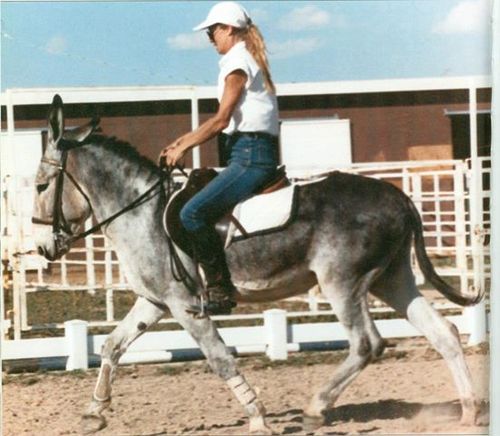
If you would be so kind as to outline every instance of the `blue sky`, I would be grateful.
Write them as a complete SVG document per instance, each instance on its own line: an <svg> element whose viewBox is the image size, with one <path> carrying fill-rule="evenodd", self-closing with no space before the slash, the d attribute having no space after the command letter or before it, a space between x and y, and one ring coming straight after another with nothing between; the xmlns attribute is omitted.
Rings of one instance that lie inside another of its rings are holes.
<svg viewBox="0 0 500 436"><path fill-rule="evenodd" d="M491 30L488 26L492 0L391 0L352 0L348 1L241 1L266 38L274 81L278 83L318 81L474 75L491 75ZM6 2L1 5L2 29L2 89L24 87L91 86L136 85L216 84L218 55L209 44L203 32L192 32L191 28L204 19L213 2L204 1L78 2Z"/></svg>

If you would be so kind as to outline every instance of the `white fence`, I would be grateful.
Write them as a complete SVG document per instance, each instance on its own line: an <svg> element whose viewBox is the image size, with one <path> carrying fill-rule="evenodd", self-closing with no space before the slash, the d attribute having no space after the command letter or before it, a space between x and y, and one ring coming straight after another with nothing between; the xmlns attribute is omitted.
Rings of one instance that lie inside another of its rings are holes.
<svg viewBox="0 0 500 436"><path fill-rule="evenodd" d="M345 346L347 339L344 329L338 322L305 324L288 324L286 310L273 309L264 312L264 326L219 328L219 332L227 346L232 348L234 353L238 356L264 352L272 360L286 360L289 352L296 352L315 348L313 344L328 343L330 348L339 348ZM89 359L98 357L107 335L98 335L88 336L88 322L79 320L65 322L65 336L56 338L12 340L3 342L2 356L4 360L14 360L39 358L66 358L65 366L66 370L85 369L89 368ZM202 357L198 346L188 333L184 331L148 332L134 342L120 360L120 364L169 362L176 359L176 352L182 357ZM383 338L394 338L411 337L421 335L405 319L375 320L376 325ZM466 315L446 317L456 325L461 334L472 334L474 327L474 317Z"/></svg>
<svg viewBox="0 0 500 436"><path fill-rule="evenodd" d="M414 201L422 215L428 253L442 262L437 268L438 273L455 281L462 292L466 292L472 287L485 287L489 275L488 248L484 243L490 225L488 209L489 190L485 188L489 174L489 159L479 159L473 168L469 162L458 161L398 162L391 163L359 164L342 170L363 174L390 181L401 187ZM56 262L48 262L35 254L25 254L26 250L34 249L31 236L30 207L33 196L33 181L29 178L23 178L13 183L6 184L3 198L6 214L9 260L13 268L13 316L12 325L15 340L21 339L22 332L49 327L64 328L64 323L29 324L27 300L31 294L46 290L53 292L64 291L106 291L105 310L106 316L105 320L87 319L90 327L115 325L115 298L118 292L129 289L114 253L101 234L87 237L84 244ZM290 173L291 177L315 177L320 171L316 169L315 173ZM324 314L332 312L317 311L317 301L312 293L309 302L315 312ZM228 319L259 318L260 314L232 316ZM415 264L415 273L421 284L424 280ZM10 195L14 186L17 190L15 195ZM17 199L14 205L11 198ZM470 212L475 207L475 213Z"/></svg>

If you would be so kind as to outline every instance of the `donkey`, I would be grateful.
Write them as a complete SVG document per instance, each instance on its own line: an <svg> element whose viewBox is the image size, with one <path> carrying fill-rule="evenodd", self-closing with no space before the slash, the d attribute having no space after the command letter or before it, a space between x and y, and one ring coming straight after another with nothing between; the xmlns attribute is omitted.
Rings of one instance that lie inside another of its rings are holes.
<svg viewBox="0 0 500 436"><path fill-rule="evenodd" d="M449 300L464 306L476 304L482 297L481 293L465 296L453 289L437 275L426 253L420 216L409 198L393 185L367 177L335 172L321 181L296 187L297 210L295 220L278 232L264 234L235 242L227 248L228 264L241 302L271 301L303 293L318 283L347 333L350 347L348 356L304 409L304 429L309 432L323 424L325 412L368 363L380 356L384 349L384 343L370 315L366 296L369 292L391 306L427 337L446 362L452 374L461 401L463 424L475 424L479 409L456 327L440 315L423 297L416 286L410 263L410 251L413 242L419 264L427 280ZM265 421L265 408L256 393L236 367L235 360L219 335L211 319L191 316L186 310L197 302L197 295L175 279L171 266L171 244L162 226L162 214L167 201L161 170L127 143L95 133L97 121L65 133L62 99L56 94L51 105L48 122L48 143L37 172L33 219L39 253L51 261L68 252L73 241L89 232L79 233L86 219L92 214L116 252L128 280L138 297L131 310L107 338L102 349L100 371L90 404L82 419L85 433L96 432L107 425L103 412L110 404L112 383L119 359L131 343L162 317L167 309L199 345L213 371L225 381L249 416L249 433L267 434L271 432ZM181 249L177 255L188 274L195 275L197 266Z"/></svg>

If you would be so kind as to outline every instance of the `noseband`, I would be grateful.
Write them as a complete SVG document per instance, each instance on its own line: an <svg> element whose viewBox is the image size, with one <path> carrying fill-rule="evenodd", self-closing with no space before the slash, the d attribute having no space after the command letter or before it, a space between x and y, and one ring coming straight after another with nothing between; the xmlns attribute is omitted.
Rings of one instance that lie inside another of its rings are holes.
<svg viewBox="0 0 500 436"><path fill-rule="evenodd" d="M48 220L37 217L32 218L32 224L51 225L53 237L57 248L64 243L64 234L69 235L69 240L67 239L66 244L70 244L89 235L94 233L123 214L137 207L152 197L148 197L157 187L163 185L163 177L146 191L128 205L111 216L85 231L79 233L75 235L71 230L70 226L63 213L62 197L64 185L64 179L66 175L79 192L85 199L92 213L93 211L90 200L76 180L66 169L68 149L63 149L60 161L43 157L40 162L56 167L58 171L56 182L53 206L52 220Z"/></svg>
<svg viewBox="0 0 500 436"><path fill-rule="evenodd" d="M89 199L81 189L72 176L66 171L67 151L62 151L61 161L50 159L43 157L40 161L57 168L58 172L56 180L56 184L53 204L52 209L52 220L46 220L36 217L31 218L33 224L51 225L54 235L63 233L72 234L70 227L64 215L62 207L62 196L64 181L64 176L67 175L68 177L90 205Z"/></svg>

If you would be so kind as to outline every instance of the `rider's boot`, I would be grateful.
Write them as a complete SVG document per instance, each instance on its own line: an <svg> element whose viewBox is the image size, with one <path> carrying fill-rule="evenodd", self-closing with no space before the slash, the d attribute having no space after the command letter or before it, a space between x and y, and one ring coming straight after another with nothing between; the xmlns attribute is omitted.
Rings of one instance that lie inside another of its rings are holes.
<svg viewBox="0 0 500 436"><path fill-rule="evenodd" d="M205 312L211 315L215 315L230 314L233 307L236 307L235 294L235 288L231 280L230 273L227 266L223 244L215 229L208 226L194 232L188 232L192 242L195 260L200 264L203 270L205 277L208 300L205 304Z"/></svg>

